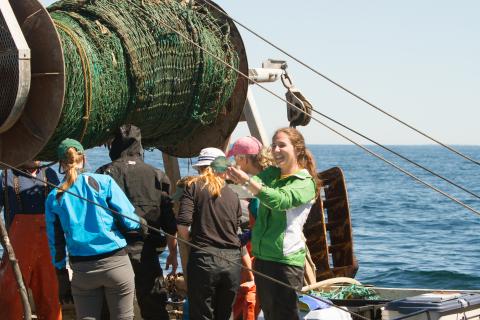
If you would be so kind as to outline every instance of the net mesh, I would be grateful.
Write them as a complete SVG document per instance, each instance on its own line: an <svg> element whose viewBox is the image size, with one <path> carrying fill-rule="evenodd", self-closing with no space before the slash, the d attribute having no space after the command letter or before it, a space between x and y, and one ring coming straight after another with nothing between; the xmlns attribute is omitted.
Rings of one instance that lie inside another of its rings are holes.
<svg viewBox="0 0 480 320"><path fill-rule="evenodd" d="M228 22L218 20L204 7L190 7L173 0L87 0L81 1L65 0L53 4L48 8L59 33L65 57L66 89L64 105L57 129L38 158L45 160L55 159L55 148L61 140L67 137L78 139L87 148L103 144L109 139L114 129L124 123L131 123L140 127L145 141L162 140L162 144L172 144L180 138L188 138L197 127L211 124L225 105L233 92L237 79L235 72L164 25L167 25L229 64L238 67L239 59L231 40Z"/></svg>

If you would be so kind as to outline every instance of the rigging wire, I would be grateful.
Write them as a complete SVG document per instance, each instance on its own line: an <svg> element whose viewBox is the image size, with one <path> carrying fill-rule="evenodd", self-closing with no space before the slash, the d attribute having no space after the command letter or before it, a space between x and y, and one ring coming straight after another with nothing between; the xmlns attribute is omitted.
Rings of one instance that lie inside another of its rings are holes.
<svg viewBox="0 0 480 320"><path fill-rule="evenodd" d="M378 154L365 147L321 121L313 117L312 118L313 120L340 136L354 144L373 156L389 164L398 170L409 176L420 183L441 194L467 209L480 216L480 212L456 198L428 183ZM186 37L172 27L160 20L156 20L156 21L185 39L203 51L207 53L221 63L227 66L242 76L248 79L253 83L257 85L264 90L294 108L307 115L307 113L291 103L287 101L272 91L256 81L252 80L245 74L233 66L228 64L228 63L217 57L206 49ZM136 4L132 3L137 6L140 10L144 9Z"/></svg>
<svg viewBox="0 0 480 320"><path fill-rule="evenodd" d="M202 247L196 245L191 242L180 237L175 236L166 232L125 215L115 210L89 199L68 190L60 187L48 181L41 179L2 161L0 161L0 165L8 168L18 173L25 175L34 180L40 181L45 184L53 188L60 190L73 196L79 199L87 202L95 206L97 206L114 214L122 217L134 222L136 222L145 227L167 237L171 237L193 248L210 254L248 271L285 287L294 290L297 294L306 295L310 297L358 317L362 319L368 320L370 319L363 316L342 308L336 305L329 300L324 298L318 297L309 293L305 293L288 284L267 275L244 266L240 263L232 261L225 257Z"/></svg>
<svg viewBox="0 0 480 320"><path fill-rule="evenodd" d="M370 138L358 131L349 127L338 121L312 108L312 111L342 127L373 143L387 151L395 155L411 164L416 166L441 179L463 191L479 199L480 199L480 195L470 190L469 190L464 187L445 177L422 165L408 158L396 151Z"/></svg>
<svg viewBox="0 0 480 320"><path fill-rule="evenodd" d="M303 66L324 79L373 108L407 127L421 135L438 144L461 157L479 166L480 162L466 155L454 148L436 139L424 132L414 127L391 113L388 112L366 99L337 82L332 79L311 66L302 61L273 43L261 35L246 26L219 8L208 0L205 0L204 3L213 8L218 12L236 23L249 32L279 51Z"/></svg>
<svg viewBox="0 0 480 320"><path fill-rule="evenodd" d="M480 200L480 195L464 187L445 177L422 165L406 157L394 150L370 138L356 130L353 129L345 125L329 116L325 114L320 112L314 108L312 108L312 111L346 129L377 145L387 151L416 166L441 179L463 191ZM225 13L220 9L216 7L208 1L205 2L211 7L214 7L218 11L219 11L225 16L240 24L240 23L233 19ZM257 84L255 81L251 81Z"/></svg>

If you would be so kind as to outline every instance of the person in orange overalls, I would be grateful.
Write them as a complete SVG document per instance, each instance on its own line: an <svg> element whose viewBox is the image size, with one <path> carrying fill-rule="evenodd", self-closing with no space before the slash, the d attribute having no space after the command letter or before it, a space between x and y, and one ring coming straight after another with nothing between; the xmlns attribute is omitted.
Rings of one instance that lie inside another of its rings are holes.
<svg viewBox="0 0 480 320"><path fill-rule="evenodd" d="M60 184L56 172L50 168L37 169L40 163L36 161L32 161L21 167L22 172L10 170L3 170L0 187L0 207L4 207L4 219L11 243L18 261L25 285L32 294L34 302L37 319L53 320L62 319L61 308L58 291L57 277L51 261L46 232L45 219L45 200L51 188L47 185L47 181L55 185ZM14 274L10 263L6 254L4 254L0 265L0 320L17 320L23 318L23 307Z"/></svg>

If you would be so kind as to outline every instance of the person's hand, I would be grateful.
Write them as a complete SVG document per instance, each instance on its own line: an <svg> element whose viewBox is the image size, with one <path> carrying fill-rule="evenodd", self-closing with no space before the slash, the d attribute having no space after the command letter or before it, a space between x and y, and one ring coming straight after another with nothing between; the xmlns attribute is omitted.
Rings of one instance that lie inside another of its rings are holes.
<svg viewBox="0 0 480 320"><path fill-rule="evenodd" d="M227 171L227 175L235 184L244 185L250 178L250 176L242 170L233 166L231 166L227 168L226 173Z"/></svg>
<svg viewBox="0 0 480 320"><path fill-rule="evenodd" d="M140 231L139 229L140 234L144 240L149 234L149 230L147 221L144 218L140 217L139 216Z"/></svg>
<svg viewBox="0 0 480 320"><path fill-rule="evenodd" d="M175 252L170 252L166 260L166 268L164 269L168 270L171 265L172 267L172 271L168 274L172 274L175 275L178 266L177 253Z"/></svg>
<svg viewBox="0 0 480 320"><path fill-rule="evenodd" d="M57 269L56 268L56 273L58 285L58 288L59 300L62 305L65 304L73 303L73 297L71 291L71 285L69 277L68 271L66 268L61 270Z"/></svg>

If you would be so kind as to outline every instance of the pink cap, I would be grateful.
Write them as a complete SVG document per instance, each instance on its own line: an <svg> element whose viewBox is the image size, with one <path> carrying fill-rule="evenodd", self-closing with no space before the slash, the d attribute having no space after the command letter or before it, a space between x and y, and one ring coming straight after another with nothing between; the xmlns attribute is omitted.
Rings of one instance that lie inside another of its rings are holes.
<svg viewBox="0 0 480 320"><path fill-rule="evenodd" d="M254 137L250 136L246 136L246 137L239 138L233 145L231 149L227 152L227 157L229 157L237 155L247 155L258 154L262 148L263 147L261 142Z"/></svg>

